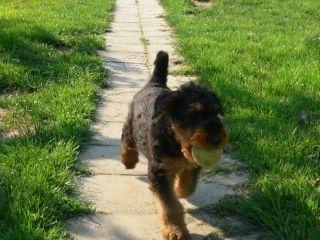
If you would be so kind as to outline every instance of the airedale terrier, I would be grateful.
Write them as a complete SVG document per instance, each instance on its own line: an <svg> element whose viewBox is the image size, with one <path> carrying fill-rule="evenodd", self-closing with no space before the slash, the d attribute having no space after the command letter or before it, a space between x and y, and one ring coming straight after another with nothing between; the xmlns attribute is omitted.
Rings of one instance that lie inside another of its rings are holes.
<svg viewBox="0 0 320 240"><path fill-rule="evenodd" d="M204 87L191 82L182 85L178 90L172 91L167 87L168 63L169 57L166 52L160 51L157 55L153 74L150 80L133 98L126 121L123 127L121 149L122 162L128 170L134 168L138 160L138 152L143 153L148 160L148 176L150 187L156 198L159 208L159 212L161 217L163 238L167 240L184 240L190 238L184 219L183 207L177 198L186 198L194 192L201 167L193 157L191 151L193 146L208 148L222 147L226 144L227 138L225 129L221 121L221 115L223 115L223 108L216 94Z"/></svg>

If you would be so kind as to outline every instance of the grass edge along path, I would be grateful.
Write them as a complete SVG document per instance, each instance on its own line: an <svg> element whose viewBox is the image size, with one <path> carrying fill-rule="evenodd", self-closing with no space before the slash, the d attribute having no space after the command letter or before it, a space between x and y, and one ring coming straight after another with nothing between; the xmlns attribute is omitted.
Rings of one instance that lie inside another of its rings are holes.
<svg viewBox="0 0 320 240"><path fill-rule="evenodd" d="M7 113L0 121L0 132L9 129L18 129L20 134L10 138L0 138L0 239L68 239L63 221L71 216L88 211L88 207L76 201L73 180L81 171L77 166L76 158L80 146L84 145L90 134L90 124L105 74L101 59L96 55L96 50L104 48L104 40L101 34L106 31L111 20L114 0L90 0L74 1L70 0L34 1L9 1L5 0L0 3L0 106Z"/></svg>
<svg viewBox="0 0 320 240"><path fill-rule="evenodd" d="M247 195L239 198L224 200L217 208L226 212L239 214L260 225L266 232L266 237L273 239L320 239L320 191L319 187L320 131L320 72L319 68L320 32L318 23L320 19L319 2L313 0L303 1L284 1L280 3L274 0L256 1L216 1L211 8L202 9L195 7L191 0L161 1L167 11L167 18L172 25L179 40L179 50L189 64L181 73L199 75L200 82L214 88L222 98L227 111L226 123L229 129L231 153L248 163L253 170L252 180Z"/></svg>

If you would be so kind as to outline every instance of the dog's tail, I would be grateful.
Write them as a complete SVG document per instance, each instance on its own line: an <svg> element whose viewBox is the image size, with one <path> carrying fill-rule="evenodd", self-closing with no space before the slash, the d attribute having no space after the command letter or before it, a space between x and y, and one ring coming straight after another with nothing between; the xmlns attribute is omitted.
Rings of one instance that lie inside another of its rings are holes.
<svg viewBox="0 0 320 240"><path fill-rule="evenodd" d="M166 85L168 72L168 67L169 57L168 53L163 51L159 51L154 62L154 66L155 65L152 77L150 81L153 82L158 83L162 85Z"/></svg>

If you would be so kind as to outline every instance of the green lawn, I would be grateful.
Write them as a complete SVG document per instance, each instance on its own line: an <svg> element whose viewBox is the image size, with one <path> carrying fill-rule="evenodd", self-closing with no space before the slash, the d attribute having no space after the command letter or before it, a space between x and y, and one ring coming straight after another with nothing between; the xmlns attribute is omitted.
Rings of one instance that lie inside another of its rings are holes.
<svg viewBox="0 0 320 240"><path fill-rule="evenodd" d="M82 205L75 199L74 187L71 180L82 171L76 167L76 156L80 146L90 134L89 125L95 108L95 104L105 75L101 59L96 56L96 51L104 47L104 41L101 35L108 27L114 0L25 0L0 0L0 234L0 239L33 239L66 239L67 237L63 221L72 215L86 211L87 207ZM18 132L18 136L10 138L1 137ZM4 118L1 112L6 112Z"/></svg>
<svg viewBox="0 0 320 240"><path fill-rule="evenodd" d="M182 73L199 75L201 83L209 85L221 96L227 112L226 123L229 130L231 154L245 161L253 170L252 182L247 196L231 201L229 205L222 204L228 210L240 214L260 225L271 239L320 239L320 63L320 1L314 0L279 1L275 0L216 0L212 8L202 9L196 8L190 0L161 0L167 11L167 17L173 26L179 39L179 50L186 59L189 65Z"/></svg>

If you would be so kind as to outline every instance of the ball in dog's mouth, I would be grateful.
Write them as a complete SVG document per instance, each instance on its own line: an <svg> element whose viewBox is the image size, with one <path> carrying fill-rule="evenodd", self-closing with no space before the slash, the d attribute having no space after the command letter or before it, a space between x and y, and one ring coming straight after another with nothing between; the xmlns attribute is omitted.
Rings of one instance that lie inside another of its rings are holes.
<svg viewBox="0 0 320 240"><path fill-rule="evenodd" d="M223 149L221 148L211 148L209 149L201 148L193 146L191 150L191 153L193 157L198 163L200 165L204 167L212 167L216 165L221 159L222 153L223 153Z"/></svg>

